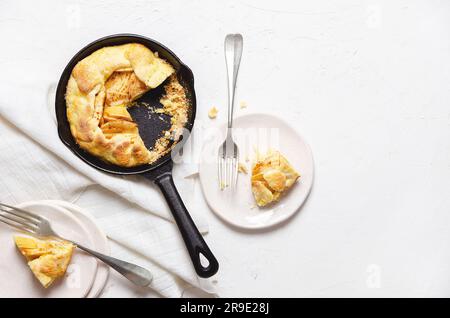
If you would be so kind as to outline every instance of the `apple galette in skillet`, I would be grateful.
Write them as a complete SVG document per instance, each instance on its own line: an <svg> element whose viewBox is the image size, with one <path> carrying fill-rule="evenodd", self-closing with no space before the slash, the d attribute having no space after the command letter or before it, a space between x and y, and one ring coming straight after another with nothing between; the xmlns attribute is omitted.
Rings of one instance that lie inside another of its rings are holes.
<svg viewBox="0 0 450 318"><path fill-rule="evenodd" d="M175 138L172 133L177 133L186 124L189 105L183 88L178 81L173 67L166 61L142 44L130 43L124 45L105 47L96 51L79 62L74 68L69 79L66 92L67 116L72 134L81 148L98 157L110 163L126 167L131 167L154 162L170 150L169 136ZM157 140L152 149L147 149L139 134L138 126L133 121L127 109L138 98L148 91L159 86L165 81L165 94L160 101L164 108L157 110L171 116L171 128L164 136Z"/></svg>

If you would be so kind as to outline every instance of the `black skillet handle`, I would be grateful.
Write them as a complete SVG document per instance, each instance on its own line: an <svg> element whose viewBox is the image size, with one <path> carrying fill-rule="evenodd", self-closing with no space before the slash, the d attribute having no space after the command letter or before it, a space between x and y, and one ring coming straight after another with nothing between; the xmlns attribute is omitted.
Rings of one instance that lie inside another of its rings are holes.
<svg viewBox="0 0 450 318"><path fill-rule="evenodd" d="M215 257L207 245L188 212L177 190L173 181L171 169L172 164L171 162L165 165L170 165L170 169L166 169L160 174L156 175L152 172L145 176L154 181L160 188L169 206L181 233L197 274L201 277L206 278L213 276L218 271L219 265ZM207 261L206 267L202 265L200 258L202 254Z"/></svg>

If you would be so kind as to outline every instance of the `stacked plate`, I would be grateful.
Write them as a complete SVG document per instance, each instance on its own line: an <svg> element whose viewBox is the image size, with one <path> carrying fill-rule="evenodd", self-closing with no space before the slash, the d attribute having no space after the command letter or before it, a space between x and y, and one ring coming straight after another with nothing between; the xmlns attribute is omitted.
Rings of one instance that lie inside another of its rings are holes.
<svg viewBox="0 0 450 318"><path fill-rule="evenodd" d="M18 297L29 298L33 297L64 298L72 297L77 298L86 297L91 298L99 295L106 283L109 272L109 268L93 257L78 249L74 252L71 263L68 268L65 277L58 280L47 289L43 288L34 276L28 267L25 259L15 246L13 236L21 233L0 222L0 246L2 257L0 264L0 297ZM98 227L91 216L84 210L68 202L51 200L22 203L16 207L34 212L45 217L51 221L52 226L57 233L63 237L78 242L99 252L109 255L109 248L106 236Z"/></svg>

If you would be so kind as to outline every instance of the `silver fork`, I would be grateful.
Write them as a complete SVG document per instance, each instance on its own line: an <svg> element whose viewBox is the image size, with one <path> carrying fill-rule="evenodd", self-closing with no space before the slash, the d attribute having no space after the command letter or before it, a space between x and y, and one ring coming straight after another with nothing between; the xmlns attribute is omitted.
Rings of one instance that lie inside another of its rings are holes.
<svg viewBox="0 0 450 318"><path fill-rule="evenodd" d="M19 230L29 233L36 236L43 237L53 236L72 243L79 248L101 260L101 261L110 266L129 280L135 284L142 287L147 286L152 282L152 274L147 270L137 265L126 262L103 254L92 250L77 243L63 238L53 230L49 221L43 217L31 212L8 205L0 203L0 221Z"/></svg>
<svg viewBox="0 0 450 318"><path fill-rule="evenodd" d="M228 186L235 187L237 182L238 170L239 151L237 146L233 139L232 134L233 115L234 107L235 92L237 77L243 49L243 38L241 34L228 34L225 39L224 50L225 48L225 57L227 69L228 83L228 122L226 139L219 148L218 153L218 171L219 187L223 189Z"/></svg>

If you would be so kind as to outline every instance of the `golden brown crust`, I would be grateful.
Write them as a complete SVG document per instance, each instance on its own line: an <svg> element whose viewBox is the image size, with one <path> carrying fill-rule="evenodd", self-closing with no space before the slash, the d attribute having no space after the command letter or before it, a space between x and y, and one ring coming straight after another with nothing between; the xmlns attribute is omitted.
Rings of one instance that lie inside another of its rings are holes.
<svg viewBox="0 0 450 318"><path fill-rule="evenodd" d="M133 122L126 108L134 100L149 90L158 86L174 73L173 67L164 60L160 58L143 45L134 43L117 46L107 47L98 50L79 62L74 68L68 82L66 93L67 115L72 134L81 148L113 164L129 167L153 162L156 155L147 149L139 135L137 126Z"/></svg>

